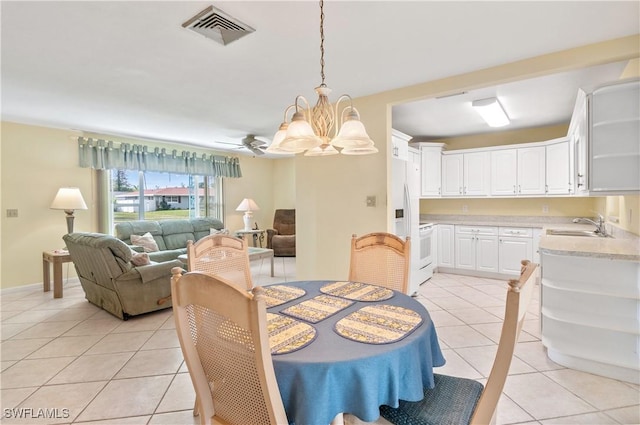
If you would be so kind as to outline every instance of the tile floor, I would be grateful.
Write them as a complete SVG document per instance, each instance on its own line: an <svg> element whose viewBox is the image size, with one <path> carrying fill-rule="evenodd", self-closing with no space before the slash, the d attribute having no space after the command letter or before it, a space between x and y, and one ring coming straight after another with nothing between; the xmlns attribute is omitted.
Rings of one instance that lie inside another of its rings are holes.
<svg viewBox="0 0 640 425"><path fill-rule="evenodd" d="M2 424L107 424L118 425L195 424L199 422L192 415L194 392L180 352L170 309L122 321L88 303L79 284L72 280L65 283L64 298L57 299L35 287L1 293L1 370L0 377ZM537 302L530 309L498 410L497 423L502 424L640 424L640 386L565 368L549 360L540 341ZM420 288L419 300L428 308L435 323L447 364L437 372L483 380L489 373L499 337L506 286L503 281L444 274L437 274ZM276 258L276 277L270 278L268 261L252 262L252 268L255 284L261 285L295 279L295 258ZM31 418L14 418L16 412L29 413Z"/></svg>

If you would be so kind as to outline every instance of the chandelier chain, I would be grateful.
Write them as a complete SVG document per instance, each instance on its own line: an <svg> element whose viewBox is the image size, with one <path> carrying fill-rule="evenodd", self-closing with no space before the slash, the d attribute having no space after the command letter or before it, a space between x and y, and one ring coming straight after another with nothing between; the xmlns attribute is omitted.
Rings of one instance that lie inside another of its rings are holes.
<svg viewBox="0 0 640 425"><path fill-rule="evenodd" d="M323 4L323 0L320 0L320 36L321 40L320 44L321 58L320 57L322 87L325 85L325 77L324 68L325 64L324 59L324 17Z"/></svg>

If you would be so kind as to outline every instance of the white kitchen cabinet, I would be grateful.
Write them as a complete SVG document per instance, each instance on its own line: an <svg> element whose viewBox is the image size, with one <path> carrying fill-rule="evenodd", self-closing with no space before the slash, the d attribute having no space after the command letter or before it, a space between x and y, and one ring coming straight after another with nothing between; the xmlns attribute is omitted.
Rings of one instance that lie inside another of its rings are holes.
<svg viewBox="0 0 640 425"><path fill-rule="evenodd" d="M439 225L434 225L433 227L433 231L431 239L431 248L432 264L432 268L433 268L437 267L438 263L438 229Z"/></svg>
<svg viewBox="0 0 640 425"><path fill-rule="evenodd" d="M517 153L518 155L518 177L517 181L518 189L518 195L524 195L545 194L545 147L541 146L528 148L519 148Z"/></svg>
<svg viewBox="0 0 640 425"><path fill-rule="evenodd" d="M533 260L532 261L539 264L540 262L540 253L539 251L540 239L542 235L542 229L540 228L533 228L532 241L532 256Z"/></svg>
<svg viewBox="0 0 640 425"><path fill-rule="evenodd" d="M490 159L489 152L475 152L460 154L442 154L442 196L487 196L489 192L490 166Z"/></svg>
<svg viewBox="0 0 640 425"><path fill-rule="evenodd" d="M591 95L590 130L590 138L589 191L597 192L638 191L640 187L640 79L608 85L594 90Z"/></svg>
<svg viewBox="0 0 640 425"><path fill-rule="evenodd" d="M545 146L546 166L546 181L545 192L549 195L565 195L574 193L572 178L573 172L571 149L569 140L565 138L562 141Z"/></svg>
<svg viewBox="0 0 640 425"><path fill-rule="evenodd" d="M500 196L513 196L517 195L517 149L502 149L490 152L491 172L491 195Z"/></svg>
<svg viewBox="0 0 640 425"><path fill-rule="evenodd" d="M391 137L392 145L392 157L398 159L407 161L409 152L408 153L409 146L408 144L412 137L394 129L392 129L392 139Z"/></svg>
<svg viewBox="0 0 640 425"><path fill-rule="evenodd" d="M506 274L519 275L521 271L521 261L525 259L532 261L533 257L533 230L529 228L500 227L499 232L499 273Z"/></svg>
<svg viewBox="0 0 640 425"><path fill-rule="evenodd" d="M476 270L488 272L498 272L498 228L487 226L455 226L455 268L467 270Z"/></svg>
<svg viewBox="0 0 640 425"><path fill-rule="evenodd" d="M463 196L463 175L464 171L463 164L463 154L454 154L446 155L442 154L442 196Z"/></svg>
<svg viewBox="0 0 640 425"><path fill-rule="evenodd" d="M421 162L421 197L426 198L439 198L441 195L441 189L442 169L441 165L442 149L445 144L439 143L420 143L419 146Z"/></svg>
<svg viewBox="0 0 640 425"><path fill-rule="evenodd" d="M545 193L545 146L536 146L513 149L503 149L492 151L490 155L491 171L491 178L490 191L491 195L500 196L538 195Z"/></svg>
<svg viewBox="0 0 640 425"><path fill-rule="evenodd" d="M572 176L575 186L575 192L579 195L588 195L588 126L587 113L589 109L589 98L585 92L579 89L578 92L576 102L569 127L568 135L572 144L572 151L574 155L573 163L574 169Z"/></svg>
<svg viewBox="0 0 640 425"><path fill-rule="evenodd" d="M437 257L437 261L438 267L444 267L451 268L455 267L455 252L454 248L455 244L454 239L454 225L438 224L437 229L437 238L438 242Z"/></svg>

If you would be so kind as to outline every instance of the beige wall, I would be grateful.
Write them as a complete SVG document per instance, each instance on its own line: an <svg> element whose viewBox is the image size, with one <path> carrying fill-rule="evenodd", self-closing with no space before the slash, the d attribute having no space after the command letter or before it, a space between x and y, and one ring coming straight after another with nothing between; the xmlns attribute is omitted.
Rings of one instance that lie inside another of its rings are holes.
<svg viewBox="0 0 640 425"><path fill-rule="evenodd" d="M82 134L73 131L1 122L1 166L0 179L2 183L0 197L2 207L0 223L1 247L1 287L5 288L42 282L42 251L64 247L62 236L66 231L65 213L61 211L48 208L60 186L78 186L89 209L85 211L76 211L74 231L98 231L98 202L96 174L93 170L79 167L77 142L71 138ZM244 197L253 197L261 209L253 215L261 228L270 227L273 219L274 200L272 196L274 183L274 168L292 168L284 159L281 167L275 165L276 161L239 156L244 179L225 179L225 226L232 230L243 228L242 213L234 211ZM109 136L101 136L109 140L134 142L154 146L175 148L176 145L144 142ZM292 193L295 182L290 179L280 183L283 193ZM64 278L75 276L73 264L63 265ZM18 218L6 218L6 212L9 208L19 210ZM214 153L208 150L182 146L179 148L200 153Z"/></svg>
<svg viewBox="0 0 640 425"><path fill-rule="evenodd" d="M593 217L598 209L598 198L583 197L563 198L542 198L478 199L447 199L421 200L420 214L437 214L492 215L559 217ZM548 213L542 212L546 205ZM467 207L467 212L463 212L463 206Z"/></svg>
<svg viewBox="0 0 640 425"><path fill-rule="evenodd" d="M565 124L520 130L506 131L476 135L434 140L430 142L446 143L445 150L449 150L468 149L482 147L500 146L512 144L536 142L550 140L566 136L568 129L568 123ZM412 142L421 140L416 137Z"/></svg>

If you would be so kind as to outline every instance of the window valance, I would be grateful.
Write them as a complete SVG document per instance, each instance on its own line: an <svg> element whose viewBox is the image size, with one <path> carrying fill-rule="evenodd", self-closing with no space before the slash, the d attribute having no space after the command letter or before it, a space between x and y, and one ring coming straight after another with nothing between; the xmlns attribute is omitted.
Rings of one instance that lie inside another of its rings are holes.
<svg viewBox="0 0 640 425"><path fill-rule="evenodd" d="M99 169L120 169L162 172L237 178L242 176L238 157L198 154L187 151L179 152L175 149L168 151L164 148L155 148L136 144L122 143L118 145L114 142L97 139L78 137L79 157L80 167Z"/></svg>

